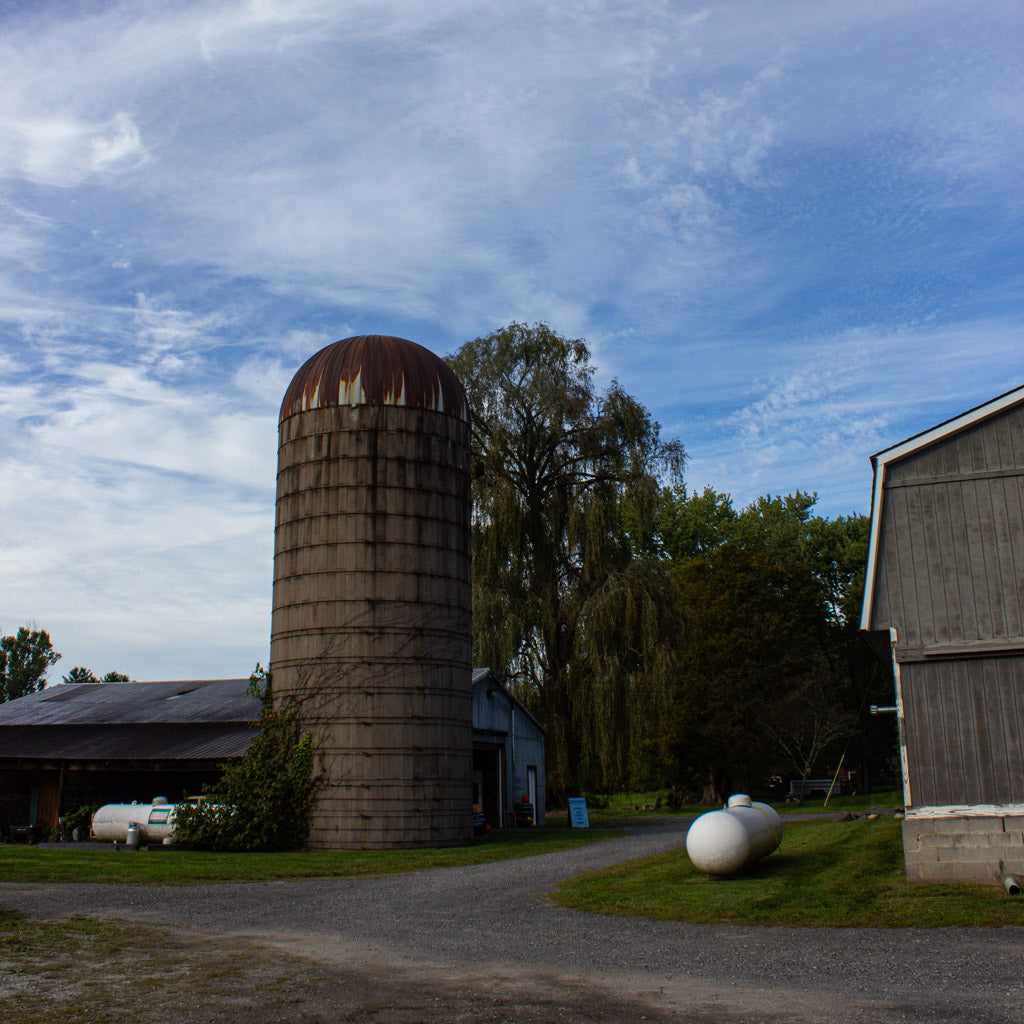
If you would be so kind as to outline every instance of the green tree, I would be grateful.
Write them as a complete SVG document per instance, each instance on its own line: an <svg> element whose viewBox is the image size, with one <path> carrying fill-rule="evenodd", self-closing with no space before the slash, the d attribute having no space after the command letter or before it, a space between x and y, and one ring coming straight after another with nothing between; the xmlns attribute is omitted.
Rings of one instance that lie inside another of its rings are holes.
<svg viewBox="0 0 1024 1024"><path fill-rule="evenodd" d="M720 802L736 786L756 790L779 758L764 722L769 709L809 688L818 652L822 597L818 584L802 565L774 558L764 550L728 542L703 555L689 559L676 570L680 627L677 679L661 738L672 781L689 789L699 788L706 802Z"/></svg>
<svg viewBox="0 0 1024 1024"><path fill-rule="evenodd" d="M463 346L447 359L468 390L473 457L473 589L475 661L509 675L549 731L548 789L557 797L580 792L582 765L594 756L583 749L596 707L582 698L595 683L620 687L620 693L604 703L608 714L616 718L624 712L622 696L647 670L657 614L650 606L665 588L654 579L654 515L661 475L680 478L684 452L678 441L665 441L648 411L613 381L604 392L596 389L586 342L561 336L546 326L515 323ZM613 630L598 627L599 618L629 604L637 612L615 622ZM612 671L618 654L633 663Z"/></svg>
<svg viewBox="0 0 1024 1024"><path fill-rule="evenodd" d="M61 678L64 684L78 684L122 682L132 682L128 675L113 670L108 672L99 680L90 669L78 665Z"/></svg>
<svg viewBox="0 0 1024 1024"><path fill-rule="evenodd" d="M14 636L0 636L0 703L38 691L45 686L47 670L60 659L61 655L53 649L49 636L46 631L21 627Z"/></svg>
<svg viewBox="0 0 1024 1024"><path fill-rule="evenodd" d="M892 704L894 686L891 670L884 669L859 634L870 523L868 516L854 514L830 520L813 517L808 524L809 558L822 584L826 598L828 643L825 657L834 680L838 703L848 715L850 724L844 749L847 769L853 772L856 785L861 792L870 792L877 778L891 773L897 762L897 734L894 716L873 716L868 712L871 704Z"/></svg>
<svg viewBox="0 0 1024 1024"><path fill-rule="evenodd" d="M698 494L677 488L661 492L658 513L659 536L664 551L674 562L681 588L691 584L686 568L696 559L716 564L724 546L763 556L769 564L784 567L796 592L815 595L814 606L795 607L777 627L775 650L762 649L766 666L785 656L785 649L804 651L796 662L800 671L784 673L785 687L774 691L770 702L751 692L752 709L736 708L735 713L758 723L763 735L757 750L763 776L775 760L779 771L802 775L829 757L834 764L843 750L848 750L860 785L869 784L872 773L894 750L891 723L868 719L866 697L889 686L858 634L869 521L865 516L853 515L829 520L813 514L816 496L805 492L761 497L737 512L728 497L709 488ZM731 649L732 667L727 666L728 651L715 654L723 674L734 677L756 668L746 664L748 652L737 636ZM731 570L752 572L740 591L756 590L766 585L753 561L744 569L735 557ZM680 657L693 661L697 636L691 632L680 641ZM681 689L714 685L694 678L685 666L679 677ZM692 616L692 595L680 593L680 608ZM682 748L675 744L672 770L679 772ZM669 716L668 732L686 730ZM738 702L743 693L742 687L732 695Z"/></svg>
<svg viewBox="0 0 1024 1024"><path fill-rule="evenodd" d="M707 554L732 538L736 531L737 515L729 495L719 493L708 485L699 493L690 493L684 483L674 487L664 488L659 496L655 517L657 533L663 552L677 565L689 558Z"/></svg>
<svg viewBox="0 0 1024 1024"><path fill-rule="evenodd" d="M310 813L318 784L312 775L313 753L311 736L301 734L294 709L284 708L275 709L271 697L271 677L258 664L250 679L250 691L261 703L256 735L242 758L225 766L222 777L216 785L204 788L204 800L195 804L179 803L176 813L175 840L183 845L207 850L243 852L289 850L302 846L308 837Z"/></svg>
<svg viewBox="0 0 1024 1024"><path fill-rule="evenodd" d="M80 666L75 666L66 674L62 678L63 684L88 684L100 682L90 669Z"/></svg>

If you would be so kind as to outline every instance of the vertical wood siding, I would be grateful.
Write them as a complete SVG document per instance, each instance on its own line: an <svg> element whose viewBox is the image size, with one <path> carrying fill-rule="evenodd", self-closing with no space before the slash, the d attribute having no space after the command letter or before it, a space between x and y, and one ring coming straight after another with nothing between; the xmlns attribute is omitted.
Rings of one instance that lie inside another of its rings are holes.
<svg viewBox="0 0 1024 1024"><path fill-rule="evenodd" d="M901 666L901 679L913 805L932 806L989 803L1024 803L1024 751L1020 740L1024 734L1024 656L914 662Z"/></svg>

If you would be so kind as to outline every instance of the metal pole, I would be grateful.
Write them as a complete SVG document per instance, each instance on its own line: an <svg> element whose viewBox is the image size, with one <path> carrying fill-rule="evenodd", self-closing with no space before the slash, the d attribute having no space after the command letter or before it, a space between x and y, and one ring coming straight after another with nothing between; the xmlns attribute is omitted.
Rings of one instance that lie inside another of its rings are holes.
<svg viewBox="0 0 1024 1024"><path fill-rule="evenodd" d="M843 764L845 757L845 751L841 758L835 774L824 802L823 807L827 807L828 802L834 788Z"/></svg>

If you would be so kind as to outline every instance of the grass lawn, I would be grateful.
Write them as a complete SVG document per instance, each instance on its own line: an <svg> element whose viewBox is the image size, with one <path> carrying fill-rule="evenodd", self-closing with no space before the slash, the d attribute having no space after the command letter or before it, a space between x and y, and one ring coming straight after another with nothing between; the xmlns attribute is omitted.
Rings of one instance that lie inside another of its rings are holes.
<svg viewBox="0 0 1024 1024"><path fill-rule="evenodd" d="M781 847L741 878L714 879L696 870L682 849L570 879L559 887L554 899L563 906L600 913L698 922L761 925L894 928L909 927L1024 925L1024 898L1008 896L1001 887L973 885L908 885L905 879L899 821L888 818L837 823L827 819L786 825Z"/></svg>
<svg viewBox="0 0 1024 1024"><path fill-rule="evenodd" d="M715 808L700 804L685 805L675 810L667 808L667 790L657 791L613 794L588 797L588 812L591 822L600 825L627 823L632 819L682 815L699 815ZM870 808L888 809L903 806L903 791L893 790L864 795L856 795L830 798L826 808L824 797L807 798L802 806L797 803L772 802L772 806L780 813L833 812L844 810L864 810ZM548 821L565 824L567 816L566 811L548 810Z"/></svg>
<svg viewBox="0 0 1024 1024"><path fill-rule="evenodd" d="M540 828L503 831L476 838L470 846L430 849L351 851L304 851L287 853L251 854L209 853L176 849L104 850L42 849L25 845L0 845L0 882L83 882L161 884L187 884L222 881L254 881L285 878L367 876L473 864L553 852L611 838L616 833L607 829L575 830Z"/></svg>
<svg viewBox="0 0 1024 1024"><path fill-rule="evenodd" d="M833 813L844 810L863 811L870 808L891 809L903 806L904 799L902 791L895 790L865 795L832 796L825 806L825 797L806 798L802 806L796 802L788 803L780 802L771 805L780 813L826 812Z"/></svg>

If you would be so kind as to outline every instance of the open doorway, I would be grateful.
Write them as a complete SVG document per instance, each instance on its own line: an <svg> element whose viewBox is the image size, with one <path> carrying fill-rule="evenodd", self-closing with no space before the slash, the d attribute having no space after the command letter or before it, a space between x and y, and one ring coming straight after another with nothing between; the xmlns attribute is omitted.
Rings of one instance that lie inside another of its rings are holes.
<svg viewBox="0 0 1024 1024"><path fill-rule="evenodd" d="M504 811L502 793L501 746L473 746L473 811L484 813L487 825L494 829L504 827Z"/></svg>

